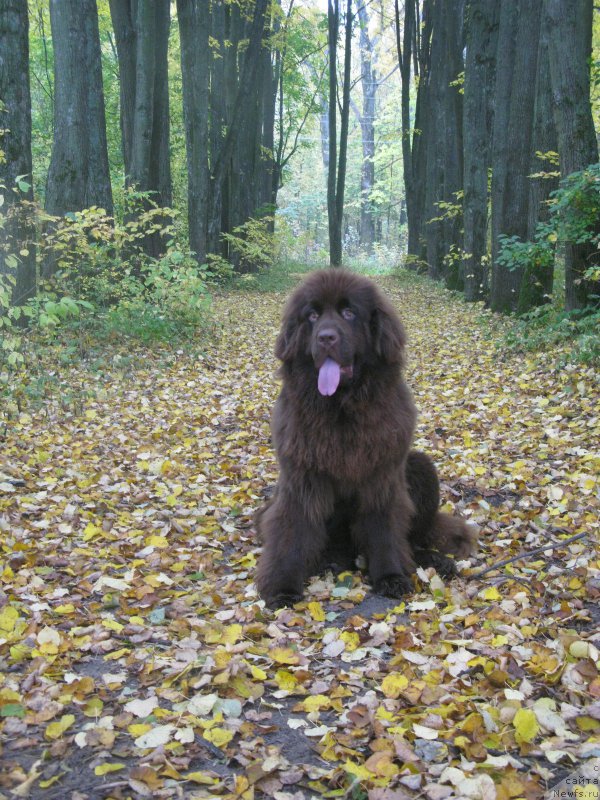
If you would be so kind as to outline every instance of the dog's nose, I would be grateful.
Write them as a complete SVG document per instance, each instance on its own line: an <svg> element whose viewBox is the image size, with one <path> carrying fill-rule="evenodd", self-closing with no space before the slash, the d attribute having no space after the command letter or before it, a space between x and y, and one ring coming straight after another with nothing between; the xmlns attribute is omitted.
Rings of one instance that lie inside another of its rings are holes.
<svg viewBox="0 0 600 800"><path fill-rule="evenodd" d="M330 328L326 328L318 333L318 341L320 345L325 346L332 346L336 345L339 341L339 335L334 329Z"/></svg>

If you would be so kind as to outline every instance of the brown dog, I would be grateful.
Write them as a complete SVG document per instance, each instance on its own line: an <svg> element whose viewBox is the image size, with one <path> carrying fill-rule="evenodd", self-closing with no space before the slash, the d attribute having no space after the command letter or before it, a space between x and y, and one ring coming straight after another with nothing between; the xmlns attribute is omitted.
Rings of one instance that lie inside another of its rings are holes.
<svg viewBox="0 0 600 800"><path fill-rule="evenodd" d="M268 606L276 607L295 602L302 597L304 581L328 559L346 567L359 554L365 555L374 591L397 598L413 588L410 576L416 565L434 566L447 577L456 573L454 562L439 552L466 555L472 548L475 536L462 520L439 513L439 483L435 467L427 455L410 449L415 425L416 412L411 393L402 376L406 335L395 310L372 281L342 269L313 272L290 296L274 351L281 362L283 385L272 416L272 435L280 466L280 478L274 496L257 514L257 528L265 546L258 565L257 586Z"/></svg>

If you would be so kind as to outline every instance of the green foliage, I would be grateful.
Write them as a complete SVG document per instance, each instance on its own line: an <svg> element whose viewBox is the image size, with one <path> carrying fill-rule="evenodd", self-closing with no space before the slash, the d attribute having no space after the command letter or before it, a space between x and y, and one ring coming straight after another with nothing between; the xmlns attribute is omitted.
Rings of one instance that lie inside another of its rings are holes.
<svg viewBox="0 0 600 800"><path fill-rule="evenodd" d="M162 258L150 264L146 269L136 291L132 292L109 311L106 320L108 329L130 338L137 339L147 344L155 341L166 342L192 338L200 328L207 327L211 302L207 286L207 270L199 268L192 258L172 249ZM133 279L129 287L136 287L137 280Z"/></svg>
<svg viewBox="0 0 600 800"><path fill-rule="evenodd" d="M544 305L533 309L518 317L506 338L506 342L511 349L528 351L549 349L556 345L570 344L570 349L567 355L562 357L563 362L592 364L600 362L600 312L589 309L567 312L552 305Z"/></svg>
<svg viewBox="0 0 600 800"><path fill-rule="evenodd" d="M523 241L518 237L499 236L500 250L497 261L509 270L521 269L531 271L534 275L542 269L550 267L554 262L556 245L567 243L589 243L596 249L596 256L585 271L585 280L594 281L600 280L600 228L600 164L592 164L585 169L571 174L562 181L559 189L552 194L549 221L538 224L533 241Z"/></svg>
<svg viewBox="0 0 600 800"><path fill-rule="evenodd" d="M205 265L199 266L192 255L171 239L163 256L155 260L144 254L142 243L149 234L158 232L165 237L171 233L171 211L154 206L146 196L131 193L123 199L122 211L126 221L114 221L103 209L92 208L55 219L33 206L37 226L47 231L38 253L39 267L50 274L36 296L20 307L11 306L15 274L0 275L0 398L7 398L6 407L19 410L26 401L34 401L46 392L45 363L51 351L60 362L63 357L70 363L74 358L87 357L100 344L119 341L169 344L207 335L211 322L211 300L208 287L216 275ZM19 254L3 253L5 265L16 273ZM5 219L0 213L0 230Z"/></svg>
<svg viewBox="0 0 600 800"><path fill-rule="evenodd" d="M510 271L520 269L528 269L536 271L552 265L554 260L554 247L552 233L548 225L539 225L534 241L523 241L517 236L499 236L500 250L496 261Z"/></svg>
<svg viewBox="0 0 600 800"><path fill-rule="evenodd" d="M523 241L516 237L501 237L501 246L498 261L509 270L522 269L534 276L554 265L556 245L567 243L589 243L596 251L584 275L584 280L600 281L600 225L600 164L593 164L585 169L570 175L562 181L560 187L552 196L549 220L538 225L533 241ZM509 345L526 349L549 348L558 343L573 342L568 360L589 363L600 361L600 312L597 307L598 298L591 298L597 304L581 310L566 312L559 301L527 311L520 316L508 338Z"/></svg>
<svg viewBox="0 0 600 800"><path fill-rule="evenodd" d="M426 222L429 224L446 220L452 220L462 217L464 192L460 190L452 194L457 199L453 202L449 201L439 201L434 204L440 212L439 216L431 218Z"/></svg>
<svg viewBox="0 0 600 800"><path fill-rule="evenodd" d="M274 219L272 215L251 218L243 224L233 229L231 233L222 233L222 238L229 246L230 251L239 263L241 272L253 272L271 268L275 260L275 240L273 232Z"/></svg>
<svg viewBox="0 0 600 800"><path fill-rule="evenodd" d="M70 320L78 318L84 310L93 311L93 305L85 300L77 299L67 296L57 297L53 294L46 294L42 293L29 300L27 305L23 307L23 313L29 324L44 329L52 329Z"/></svg>
<svg viewBox="0 0 600 800"><path fill-rule="evenodd" d="M567 176L561 183L560 189L554 194L551 216L554 225L557 242L588 243L594 247L596 253L585 274L585 279L591 281L600 281L600 208L600 163L590 165L585 169Z"/></svg>

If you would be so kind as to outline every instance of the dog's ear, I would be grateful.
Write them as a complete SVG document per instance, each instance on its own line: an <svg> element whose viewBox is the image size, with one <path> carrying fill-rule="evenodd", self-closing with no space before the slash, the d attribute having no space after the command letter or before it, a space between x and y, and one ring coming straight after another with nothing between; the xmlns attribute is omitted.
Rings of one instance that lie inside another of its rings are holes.
<svg viewBox="0 0 600 800"><path fill-rule="evenodd" d="M292 316L285 316L275 344L275 356L284 363L293 360L297 353L298 349L299 324Z"/></svg>
<svg viewBox="0 0 600 800"><path fill-rule="evenodd" d="M392 306L381 297L382 302L378 302L373 312L371 322L374 348L376 353L386 364L393 364L404 365L404 350L406 342L406 334L398 316Z"/></svg>

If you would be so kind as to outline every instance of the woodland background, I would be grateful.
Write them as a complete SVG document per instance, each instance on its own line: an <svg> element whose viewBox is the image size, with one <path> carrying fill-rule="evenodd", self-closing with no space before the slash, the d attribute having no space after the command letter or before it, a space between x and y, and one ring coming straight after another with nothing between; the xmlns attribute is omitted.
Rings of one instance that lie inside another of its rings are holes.
<svg viewBox="0 0 600 800"><path fill-rule="evenodd" d="M198 307L207 282L264 270L283 262L369 264L388 269L399 264L421 271L497 311L544 316L560 327L593 330L589 314L598 297L598 11L591 0L535 0L503 4L494 0L328 2L288 2L128 0L3 1L0 11L2 135L0 166L2 243L0 254L2 324L6 332L27 320L48 325L86 310L122 309L168 291ZM3 342L4 357L19 361L17 341L7 334Z"/></svg>
<svg viewBox="0 0 600 800"><path fill-rule="evenodd" d="M357 800L535 800L577 787L596 797L600 761L600 599L599 248L600 9L596 0L313 0L0 0L0 797L69 800L152 798L305 800L316 796ZM444 510L461 515L480 529L479 551L458 565L461 576L445 584L433 570L418 570L411 595L400 601L374 595L360 570L314 576L301 603L274 613L264 608L253 582L259 550L252 517L277 480L278 468L269 440L269 417L278 389L273 348L286 295L308 269L338 264L372 274L400 312L409 336L407 378L419 409L415 446L432 454L440 474Z"/></svg>

